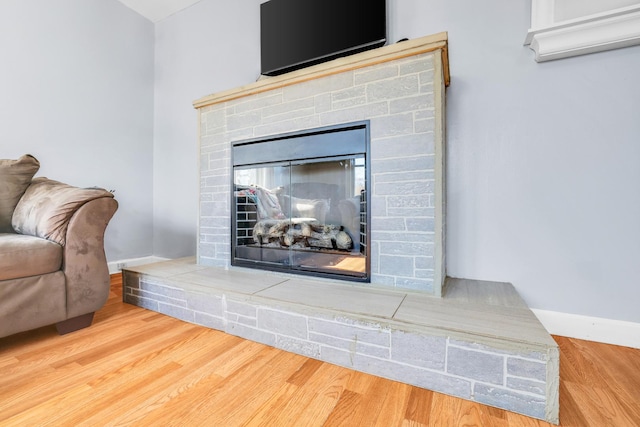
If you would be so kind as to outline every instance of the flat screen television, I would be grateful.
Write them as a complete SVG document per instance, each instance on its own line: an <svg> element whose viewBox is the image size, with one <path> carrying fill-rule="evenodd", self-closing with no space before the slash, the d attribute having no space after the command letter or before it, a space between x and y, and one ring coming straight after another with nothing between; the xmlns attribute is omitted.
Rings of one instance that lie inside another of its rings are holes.
<svg viewBox="0 0 640 427"><path fill-rule="evenodd" d="M261 61L261 71L263 75L274 76L315 64L384 45L387 37L386 0L270 0L261 4L260 13Z"/></svg>

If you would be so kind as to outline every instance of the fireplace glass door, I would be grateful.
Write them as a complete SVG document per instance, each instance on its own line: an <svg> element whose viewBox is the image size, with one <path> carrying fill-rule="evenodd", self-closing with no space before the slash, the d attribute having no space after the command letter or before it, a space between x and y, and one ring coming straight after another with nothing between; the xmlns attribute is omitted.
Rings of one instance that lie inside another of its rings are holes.
<svg viewBox="0 0 640 427"><path fill-rule="evenodd" d="M234 228L233 257L232 263L236 265L325 276L340 276L345 279L363 281L368 280L367 243L367 196L366 153L347 154L234 166L233 178Z"/></svg>

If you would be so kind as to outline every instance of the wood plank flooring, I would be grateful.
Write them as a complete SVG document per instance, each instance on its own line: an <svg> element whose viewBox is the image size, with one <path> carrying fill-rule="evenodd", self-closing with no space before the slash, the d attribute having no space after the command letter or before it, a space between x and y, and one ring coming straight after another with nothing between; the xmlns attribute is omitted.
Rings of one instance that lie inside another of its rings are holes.
<svg viewBox="0 0 640 427"><path fill-rule="evenodd" d="M122 303L120 275L113 275L111 295L105 307L98 312L90 328L59 337L53 326L0 339L0 426L381 426L549 426L545 422L347 369L279 350ZM561 349L560 422L562 426L627 427L640 426L640 350L554 336Z"/></svg>

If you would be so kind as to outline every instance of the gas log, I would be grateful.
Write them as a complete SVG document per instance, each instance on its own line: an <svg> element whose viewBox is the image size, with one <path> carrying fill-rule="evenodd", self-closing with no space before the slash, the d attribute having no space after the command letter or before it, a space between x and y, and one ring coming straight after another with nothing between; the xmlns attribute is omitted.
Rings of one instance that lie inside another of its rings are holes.
<svg viewBox="0 0 640 427"><path fill-rule="evenodd" d="M258 222L253 229L253 240L258 244L271 247L319 248L328 249L349 250L353 248L353 241L349 234L344 230L342 226L321 224L312 219L306 219L297 218L289 220L263 220Z"/></svg>

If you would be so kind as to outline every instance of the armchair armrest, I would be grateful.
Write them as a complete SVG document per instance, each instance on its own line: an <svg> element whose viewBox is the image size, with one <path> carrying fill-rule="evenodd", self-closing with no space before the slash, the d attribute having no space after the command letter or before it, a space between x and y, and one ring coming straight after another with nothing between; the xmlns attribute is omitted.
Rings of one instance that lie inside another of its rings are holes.
<svg viewBox="0 0 640 427"><path fill-rule="evenodd" d="M67 227L72 216L82 205L92 200L100 198L113 198L113 194L103 189L97 188L79 188L42 177L33 179L31 183L15 208L12 219L12 226L17 233L32 235L54 241L64 246L65 244Z"/></svg>
<svg viewBox="0 0 640 427"><path fill-rule="evenodd" d="M102 307L107 300L110 286L108 268L104 248L104 233L108 224L118 207L112 193L100 188L79 188L45 178L34 178L16 207L12 219L12 226L17 233L33 235L59 243L63 248L63 264L62 269L65 275L67 302L67 318L77 317L97 310Z"/></svg>
<svg viewBox="0 0 640 427"><path fill-rule="evenodd" d="M63 270L66 279L67 301L67 317L72 318L96 311L104 305L108 298L110 287L110 279L107 261L104 250L104 234L109 221L117 209L118 205L115 199L107 197L101 197L87 202L77 209L69 221L66 233L66 243L63 249Z"/></svg>

